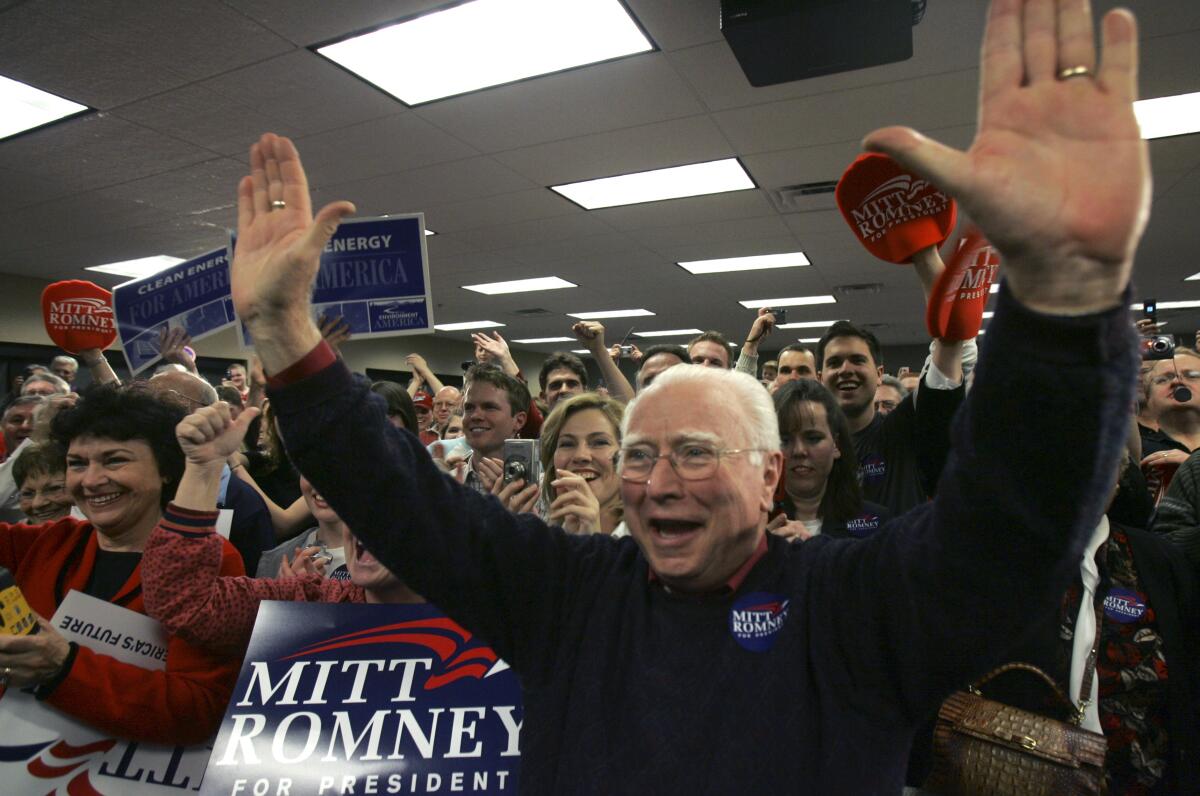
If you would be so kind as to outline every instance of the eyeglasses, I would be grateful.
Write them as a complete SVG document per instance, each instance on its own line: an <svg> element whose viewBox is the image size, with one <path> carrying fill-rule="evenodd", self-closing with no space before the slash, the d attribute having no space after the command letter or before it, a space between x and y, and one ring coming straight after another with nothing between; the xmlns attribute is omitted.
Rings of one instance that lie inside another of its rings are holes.
<svg viewBox="0 0 1200 796"><path fill-rule="evenodd" d="M1164 373L1155 376L1150 381L1153 386L1165 386L1178 378L1185 381L1195 383L1200 381L1200 371L1194 370L1183 370L1183 371Z"/></svg>
<svg viewBox="0 0 1200 796"><path fill-rule="evenodd" d="M634 446L620 451L618 465L620 476L623 480L638 483L647 483L658 460L666 458L678 476L683 480L696 481L708 479L715 475L719 466L721 457L764 450L759 448L741 449L724 449L701 443L683 443L666 454L656 454L650 446Z"/></svg>

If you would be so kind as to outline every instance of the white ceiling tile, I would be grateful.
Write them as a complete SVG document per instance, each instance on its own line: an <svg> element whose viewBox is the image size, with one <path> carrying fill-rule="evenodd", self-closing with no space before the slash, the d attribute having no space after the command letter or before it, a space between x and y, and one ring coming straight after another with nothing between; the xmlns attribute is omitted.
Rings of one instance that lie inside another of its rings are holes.
<svg viewBox="0 0 1200 796"><path fill-rule="evenodd" d="M134 202L151 206L175 215L206 215L215 211L229 220L223 223L234 224L236 215L236 191L238 182L248 171L248 165L240 160L229 158L213 158L206 161L148 177L129 181L97 191L97 195L114 200Z"/></svg>
<svg viewBox="0 0 1200 796"><path fill-rule="evenodd" d="M474 157L403 172L341 183L332 183L322 186L315 193L323 202L347 198L358 205L360 214L402 213L423 211L427 213L427 225L438 232L464 228L461 211L455 209L452 203L469 201L483 197L537 188L536 184L488 157Z"/></svg>
<svg viewBox="0 0 1200 796"><path fill-rule="evenodd" d="M420 106L414 112L483 151L492 152L698 114L704 109L661 54L652 52L485 90Z"/></svg>
<svg viewBox="0 0 1200 796"><path fill-rule="evenodd" d="M446 0L339 0L331 3L327 0L225 0L228 4L282 36L301 46L307 46L377 26L407 16L420 13L446 4Z"/></svg>
<svg viewBox="0 0 1200 796"><path fill-rule="evenodd" d="M550 217L538 216L528 220L470 228L458 233L461 238L478 249L489 250L501 249L508 250L521 246L540 247L560 241L572 241L603 233L610 232L610 228L599 219L569 206L565 207L557 201L543 204L545 199L533 192L517 194L513 199L518 203L531 199L536 207L546 207L539 210L531 209L518 211L522 213L553 213ZM510 203L510 197L506 195L489 199L502 205ZM469 203L466 210L474 217L477 210Z"/></svg>
<svg viewBox="0 0 1200 796"><path fill-rule="evenodd" d="M282 135L294 134L298 128L290 127L231 98L198 84L191 84L124 105L111 112L115 116L221 154L245 156L250 146L264 132L270 130Z"/></svg>
<svg viewBox="0 0 1200 796"><path fill-rule="evenodd" d="M185 74L167 64L154 64L151 68L137 52L117 48L91 37L86 24L69 19L52 19L36 12L34 4L22 4L0 12L0 74L25 82L60 96L101 110L176 87L188 81Z"/></svg>
<svg viewBox="0 0 1200 796"><path fill-rule="evenodd" d="M595 178L726 158L735 153L719 129L706 114L620 129L496 153L495 158L540 184L547 186Z"/></svg>
<svg viewBox="0 0 1200 796"><path fill-rule="evenodd" d="M541 219L574 214L579 214L583 212L566 200L543 187L506 194L480 197L437 207L438 223L449 232Z"/></svg>
<svg viewBox="0 0 1200 796"><path fill-rule="evenodd" d="M666 2L659 0L628 0L628 6L661 50L668 51L723 39L720 27L720 0L673 0Z"/></svg>
<svg viewBox="0 0 1200 796"><path fill-rule="evenodd" d="M27 172L32 171L49 179L67 181L80 191L117 184L210 159L213 154L201 148L106 114L91 114L62 122L39 131L0 143L0 167Z"/></svg>
<svg viewBox="0 0 1200 796"><path fill-rule="evenodd" d="M704 259L789 251L795 243L785 223L778 215L753 218L718 221L707 223L631 230L630 235L655 251L675 261Z"/></svg>
<svg viewBox="0 0 1200 796"><path fill-rule="evenodd" d="M715 113L714 118L740 153L752 153L860 139L876 128L897 124L927 129L970 124L974 122L978 75L975 69L917 78L902 82L851 89L835 94L822 94Z"/></svg>
<svg viewBox="0 0 1200 796"><path fill-rule="evenodd" d="M297 139L295 144L303 153L303 160L311 183L336 184L405 171L442 162L470 157L479 154L476 150L439 130L410 112L396 114ZM362 153L370 153L370 157L364 157Z"/></svg>
<svg viewBox="0 0 1200 796"><path fill-rule="evenodd" d="M313 134L396 113L403 109L403 105L307 50L295 51L206 80L202 85L295 130L297 134Z"/></svg>
<svg viewBox="0 0 1200 796"><path fill-rule="evenodd" d="M166 66L192 80L200 79L291 50L293 45L251 19L217 0L196 0L156 3L151 8L124 0L39 0L36 10L47 17L83 27L89 36L117 51L136 50L140 59L158 65Z"/></svg>

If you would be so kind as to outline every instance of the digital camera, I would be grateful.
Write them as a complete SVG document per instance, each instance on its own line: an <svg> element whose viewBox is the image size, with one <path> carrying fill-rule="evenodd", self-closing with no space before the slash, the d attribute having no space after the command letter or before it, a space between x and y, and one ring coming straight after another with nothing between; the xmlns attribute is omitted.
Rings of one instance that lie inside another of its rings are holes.
<svg viewBox="0 0 1200 796"><path fill-rule="evenodd" d="M782 309L774 309L770 310L775 319L775 325L778 326L787 322L787 308Z"/></svg>
<svg viewBox="0 0 1200 796"><path fill-rule="evenodd" d="M1175 349L1175 342L1173 337L1169 335L1152 335L1141 337L1140 343L1141 359L1148 361L1173 359Z"/></svg>
<svg viewBox="0 0 1200 796"><path fill-rule="evenodd" d="M517 480L524 480L526 484L539 483L541 476L541 467L537 440L509 439L504 441L503 456L503 483L510 483Z"/></svg>

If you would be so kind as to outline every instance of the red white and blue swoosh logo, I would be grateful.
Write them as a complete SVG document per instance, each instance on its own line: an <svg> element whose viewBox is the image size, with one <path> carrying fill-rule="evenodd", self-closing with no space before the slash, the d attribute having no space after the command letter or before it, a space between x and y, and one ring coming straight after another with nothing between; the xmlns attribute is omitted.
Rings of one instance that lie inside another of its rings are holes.
<svg viewBox="0 0 1200 796"><path fill-rule="evenodd" d="M56 796L59 792L52 783L74 774L61 793L67 796L104 796L92 783L89 777L90 768L101 761L107 752L117 744L116 740L108 739L74 747L62 739L30 745L0 745L0 762L15 762L26 761L26 771L33 779L45 781L50 789L47 796Z"/></svg>
<svg viewBox="0 0 1200 796"><path fill-rule="evenodd" d="M369 629L337 636L311 643L280 659L284 661L300 659L313 655L351 648L381 645L409 645L422 647L432 652L441 663L441 671L431 674L424 682L423 689L430 692L465 678L479 680L505 670L509 667L488 647L473 639L473 635L446 617L432 617L378 626Z"/></svg>

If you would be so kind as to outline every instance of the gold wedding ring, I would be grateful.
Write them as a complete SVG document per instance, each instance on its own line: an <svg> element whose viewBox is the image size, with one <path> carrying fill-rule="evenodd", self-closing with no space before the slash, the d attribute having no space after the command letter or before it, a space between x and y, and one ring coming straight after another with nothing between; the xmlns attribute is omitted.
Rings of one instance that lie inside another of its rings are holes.
<svg viewBox="0 0 1200 796"><path fill-rule="evenodd" d="M285 209L287 206L286 201L282 200L272 200L270 203L270 210L278 210Z"/></svg>
<svg viewBox="0 0 1200 796"><path fill-rule="evenodd" d="M1060 70L1057 76L1059 80L1068 80L1077 77L1087 77L1091 75L1091 69L1083 65L1079 65Z"/></svg>

